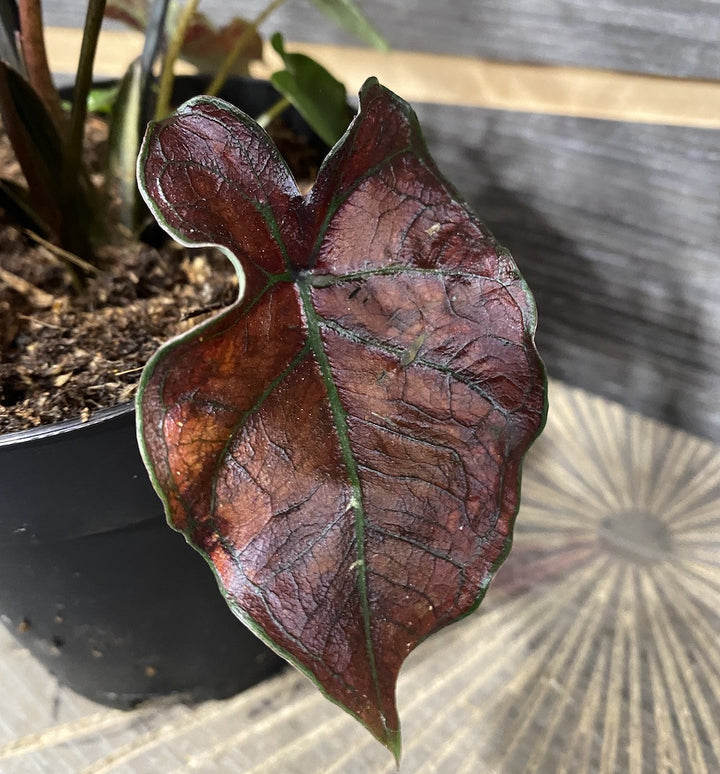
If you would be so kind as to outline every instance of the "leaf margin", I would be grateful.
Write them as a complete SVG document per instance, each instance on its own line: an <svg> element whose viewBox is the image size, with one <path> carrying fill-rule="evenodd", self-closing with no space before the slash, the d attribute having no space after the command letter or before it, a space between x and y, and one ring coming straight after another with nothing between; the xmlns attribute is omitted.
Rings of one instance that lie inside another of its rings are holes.
<svg viewBox="0 0 720 774"><path fill-rule="evenodd" d="M401 740L399 724L392 739L381 739L357 713L328 693L315 675L269 637L258 623L236 603L224 589L218 570L208 554L190 541L186 533L184 538L205 560L211 568L223 596L234 614L274 651L284 658L312 681L325 697L355 718L388 748L399 765ZM200 325L170 340L155 354L144 370L136 397L138 412L138 439L142 454L155 488L166 507L166 516L173 529L167 498L154 475L142 434L142 397L155 365L172 346L199 335L204 328L214 324L233 311L243 300L243 293L239 292L233 304ZM390 93L411 123L422 146L424 162L428 162L438 179L459 202L472 213L464 199L439 171L428 151L416 114L408 103L379 84L376 78L368 78L360 92L361 102L370 89L377 87ZM147 191L142 179L142 167L147 156L147 144L143 142L143 152L138 159L137 172L140 190L148 205L162 227L182 244L194 247L215 245L228 257L240 278L243 273L239 260L229 249L212 242L192 241L182 238L176 230L169 226ZM518 495L514 513L507 515L508 535L503 544L503 548L487 574L487 579L470 609L449 623L464 619L478 608L485 596L489 585L511 549L514 526L520 504ZM542 430L547 416L547 374L539 356L537 361L543 386L543 405L541 421L536 432L517 461L516 492L520 492L522 464L529 449ZM532 295L525 280L518 272L518 279L527 303L522 312L525 332L533 342L537 323L537 312ZM208 101L250 121L253 119L218 98L196 97L184 104L178 111L189 109L198 102ZM318 177L330 168L337 152L342 143L338 142L323 162ZM496 252L510 254L488 233ZM304 311L315 310L312 302L308 301ZM415 647L434 632L430 632L416 643ZM318 247L325 229L320 229ZM322 378L327 388L327 380Z"/></svg>

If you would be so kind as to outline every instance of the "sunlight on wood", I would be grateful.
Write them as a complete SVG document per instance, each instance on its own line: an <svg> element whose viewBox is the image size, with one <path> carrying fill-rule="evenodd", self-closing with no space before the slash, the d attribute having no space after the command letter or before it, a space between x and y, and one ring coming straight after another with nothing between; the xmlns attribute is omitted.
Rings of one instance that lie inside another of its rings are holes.
<svg viewBox="0 0 720 774"><path fill-rule="evenodd" d="M411 101L617 120L711 128L720 128L720 82L662 77L570 67L531 65L488 61L476 58L405 51L380 52L365 48L288 42L287 49L312 56L327 67L355 94L369 75L376 75L382 83ZM137 32L109 30L102 33L99 43L96 74L105 77L119 76L142 48L142 36ZM76 67L81 37L80 29L50 28L47 33L50 64L55 73L73 73ZM254 75L265 77L280 66L278 56L267 43L264 63L253 65L251 70ZM193 67L181 63L177 72L195 72Z"/></svg>

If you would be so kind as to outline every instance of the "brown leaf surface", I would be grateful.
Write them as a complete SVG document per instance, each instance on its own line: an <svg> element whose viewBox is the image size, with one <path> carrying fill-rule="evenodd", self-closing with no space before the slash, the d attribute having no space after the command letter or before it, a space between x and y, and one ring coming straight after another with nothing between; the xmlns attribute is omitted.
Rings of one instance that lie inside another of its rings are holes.
<svg viewBox="0 0 720 774"><path fill-rule="evenodd" d="M327 160L312 191L304 199L268 139L247 116L214 99L198 98L149 132L141 161L140 180L149 204L167 231L188 244L220 244L244 277L245 293L226 313L163 348L145 370L140 400L140 435L148 466L172 522L212 563L231 607L251 628L316 681L327 696L354 714L398 757L401 743L394 688L402 662L419 641L476 608L509 547L518 500L520 460L544 423L545 377L533 343L535 312L532 299L513 262L440 175L427 151L413 112L407 104L371 79L361 91L361 112Z"/></svg>

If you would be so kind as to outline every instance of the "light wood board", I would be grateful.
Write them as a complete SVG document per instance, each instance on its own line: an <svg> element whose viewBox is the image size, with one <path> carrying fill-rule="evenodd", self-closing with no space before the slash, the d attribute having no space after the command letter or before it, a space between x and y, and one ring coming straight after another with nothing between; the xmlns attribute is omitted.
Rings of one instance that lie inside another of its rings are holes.
<svg viewBox="0 0 720 774"><path fill-rule="evenodd" d="M358 4L397 49L479 57L506 61L558 64L685 77L717 79L720 75L720 2L714 0L475 0L358 0ZM341 32L306 0L290 0L265 24L268 31L282 30L289 39L318 43L354 43L354 39ZM265 0L245 0L241 3L229 3L225 0L201 0L200 8L212 18L222 22L237 14L253 19L266 4ZM86 0L52 0L43 4L48 24L81 27Z"/></svg>

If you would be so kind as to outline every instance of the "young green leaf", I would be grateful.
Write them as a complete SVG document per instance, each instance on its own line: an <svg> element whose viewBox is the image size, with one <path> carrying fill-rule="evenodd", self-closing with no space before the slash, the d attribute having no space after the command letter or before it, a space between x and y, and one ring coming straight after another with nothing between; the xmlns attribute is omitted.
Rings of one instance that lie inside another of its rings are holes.
<svg viewBox="0 0 720 774"><path fill-rule="evenodd" d="M388 43L356 5L350 0L311 0L313 5L343 28L359 39L376 48L385 51L389 50Z"/></svg>
<svg viewBox="0 0 720 774"><path fill-rule="evenodd" d="M113 107L116 102L120 89L120 84L114 84L110 86L93 87L89 92L87 98L87 106L88 112L93 113L111 114ZM68 102L68 107L72 104Z"/></svg>
<svg viewBox="0 0 720 774"><path fill-rule="evenodd" d="M533 343L536 309L514 263L441 176L426 149L414 114L408 104L371 79L360 92L360 113L326 161L311 192L304 198L267 135L246 115L215 98L196 98L148 130L137 173L147 202L166 231L188 245L218 244L237 266L242 295L228 310L163 347L146 367L138 396L138 439L154 485L164 501L168 519L211 562L232 610L256 633L316 682L324 693L359 719L399 758L400 731L395 699L396 679L405 657L425 638L476 608L510 546L523 454L542 427L545 409L545 375Z"/></svg>
<svg viewBox="0 0 720 774"><path fill-rule="evenodd" d="M344 85L338 81L321 65L305 55L285 52L283 39L281 33L275 33L271 40L273 47L282 58L286 69L272 74L271 80L276 89L294 106L323 141L330 146L334 145L348 127L352 114L347 103L347 95Z"/></svg>

